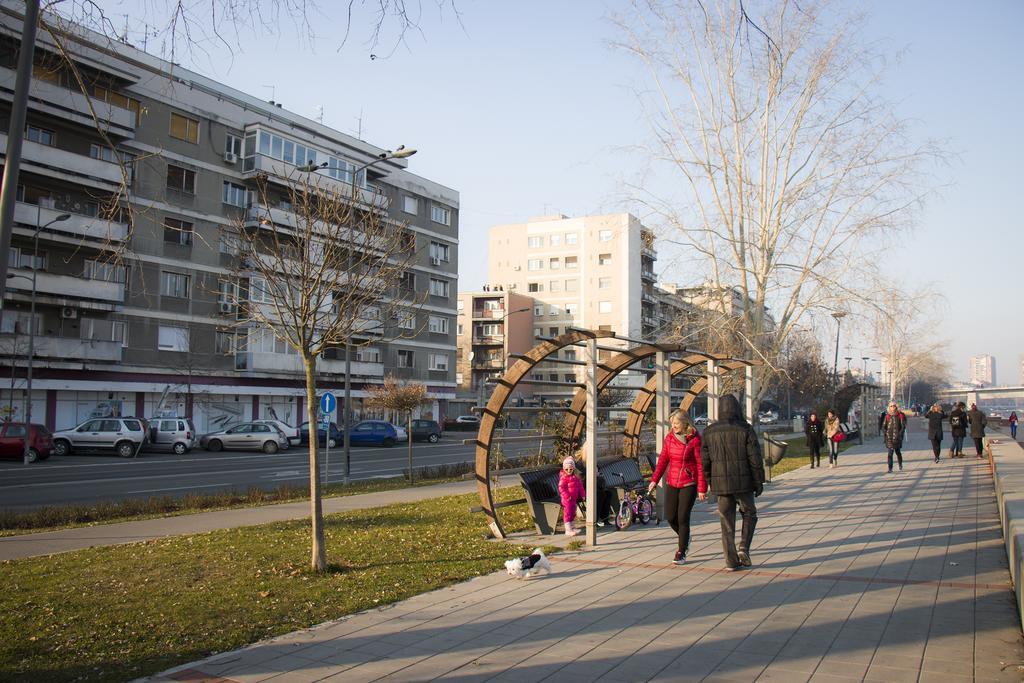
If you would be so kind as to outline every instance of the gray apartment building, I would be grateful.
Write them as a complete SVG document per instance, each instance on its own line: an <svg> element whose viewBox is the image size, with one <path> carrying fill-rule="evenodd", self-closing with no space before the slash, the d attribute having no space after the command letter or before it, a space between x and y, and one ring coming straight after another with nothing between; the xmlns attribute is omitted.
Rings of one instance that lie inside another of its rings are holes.
<svg viewBox="0 0 1024 683"><path fill-rule="evenodd" d="M225 226L294 222L292 207L282 199L267 207L255 192L258 176L283 192L303 164L327 162L317 182L344 193L375 197L388 218L415 235L416 264L404 283L421 303L401 340L379 340L360 347L352 363L353 411L360 418L367 389L389 375L425 383L433 402L423 412L442 419L447 399L454 398L459 207L459 192L409 172L407 159L389 159L353 176L353 172L385 150L133 48L81 28L67 39L88 98L45 31L38 36L9 261L10 273L0 336L0 410L11 419L21 417L29 331L34 331L32 418L60 430L93 415L117 413L150 416L158 406L193 417L200 432L242 419L276 417L292 424L303 421L303 377L298 356L264 330L234 326L232 305L219 293L237 257L224 237ZM0 4L0 131L9 130L23 4ZM340 390L344 381L344 351L331 348L319 364L320 387ZM29 316L32 269L36 269L36 315ZM118 164L114 150L129 163Z"/></svg>

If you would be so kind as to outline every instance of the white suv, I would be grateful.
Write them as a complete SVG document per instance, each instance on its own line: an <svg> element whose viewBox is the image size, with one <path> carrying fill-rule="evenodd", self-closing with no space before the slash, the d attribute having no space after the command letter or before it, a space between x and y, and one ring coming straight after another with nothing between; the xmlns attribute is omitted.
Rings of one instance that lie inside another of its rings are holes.
<svg viewBox="0 0 1024 683"><path fill-rule="evenodd" d="M53 454L60 456L67 455L73 452L98 452L115 453L122 457L135 457L147 439L147 430L143 420L130 417L106 417L91 419L72 429L55 432L53 436Z"/></svg>

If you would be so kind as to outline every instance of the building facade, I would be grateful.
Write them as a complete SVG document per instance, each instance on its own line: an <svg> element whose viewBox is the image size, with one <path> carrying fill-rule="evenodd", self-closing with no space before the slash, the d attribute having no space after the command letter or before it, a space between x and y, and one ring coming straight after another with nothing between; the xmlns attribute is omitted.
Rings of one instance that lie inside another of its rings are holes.
<svg viewBox="0 0 1024 683"><path fill-rule="evenodd" d="M243 419L276 417L292 424L304 421L302 365L297 354L262 329L236 329L221 289L237 258L224 236L226 227L261 224L287 225L297 217L286 200L264 207L256 194L257 178L283 190L303 175L297 167L322 163L317 183L373 203L390 220L407 227L415 240L416 264L403 283L421 304L398 341L392 334L359 349L351 365L355 416L361 417L366 389L390 374L426 384L434 403L423 411L442 419L446 400L454 396L459 199L457 191L411 173L405 159L392 159L353 174L385 150L122 44L82 28L67 38L76 68L89 92L83 94L75 74L44 31L36 47L9 265L10 273L0 336L0 371L13 379L0 395L0 405L10 418L21 417L28 336L34 336L32 418L58 430L94 415L118 413L150 416L158 407L192 417L201 432ZM5 2L0 11L0 130L8 131L21 27L21 6ZM330 348L319 363L320 387L340 390L344 380L344 351ZM32 269L36 275L36 319L29 315Z"/></svg>
<svg viewBox="0 0 1024 683"><path fill-rule="evenodd" d="M986 386L993 386L996 382L996 362L993 356L985 354L977 356L971 357L970 362L970 382L975 385Z"/></svg>

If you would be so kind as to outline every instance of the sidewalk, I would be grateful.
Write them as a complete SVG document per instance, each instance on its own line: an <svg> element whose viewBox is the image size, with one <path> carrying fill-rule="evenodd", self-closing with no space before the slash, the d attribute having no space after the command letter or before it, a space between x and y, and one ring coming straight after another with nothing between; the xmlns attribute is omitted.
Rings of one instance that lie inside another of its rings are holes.
<svg viewBox="0 0 1024 683"><path fill-rule="evenodd" d="M171 536L258 525L309 517L309 500L288 503L215 511L161 518L73 528L50 532L0 537L0 561L65 552L96 546L127 544ZM464 494L475 490L475 481L469 480L442 484L323 499L324 514L389 504L411 502L449 495Z"/></svg>
<svg viewBox="0 0 1024 683"><path fill-rule="evenodd" d="M800 469L778 479L759 500L759 524L753 551L754 569L733 573L723 572L716 512L702 504L694 512L694 539L686 567L670 565L675 538L665 524L602 534L597 549L555 556L554 574L520 582L498 573L170 670L151 680L291 683L303 681L540 681L810 681L1021 681L1024 652L987 461L970 458L933 464L923 436L914 434L905 454L905 472L888 475L879 446L870 443L843 453L839 469Z"/></svg>

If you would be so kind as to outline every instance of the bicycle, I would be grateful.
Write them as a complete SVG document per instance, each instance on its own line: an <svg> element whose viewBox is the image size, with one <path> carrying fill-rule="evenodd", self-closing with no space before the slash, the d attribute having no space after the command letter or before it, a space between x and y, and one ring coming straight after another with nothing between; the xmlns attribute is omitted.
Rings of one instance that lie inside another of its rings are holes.
<svg viewBox="0 0 1024 683"><path fill-rule="evenodd" d="M623 500L615 519L616 527L619 531L628 528L636 520L645 525L654 517L655 502L653 496L646 491L646 487L642 483L638 486L625 489ZM620 473L614 473L623 480L623 484L625 487L625 476Z"/></svg>

